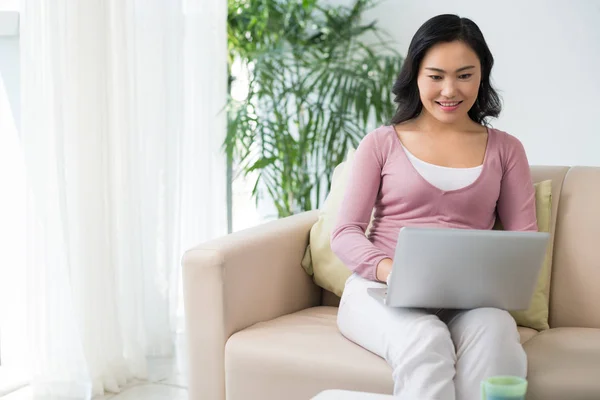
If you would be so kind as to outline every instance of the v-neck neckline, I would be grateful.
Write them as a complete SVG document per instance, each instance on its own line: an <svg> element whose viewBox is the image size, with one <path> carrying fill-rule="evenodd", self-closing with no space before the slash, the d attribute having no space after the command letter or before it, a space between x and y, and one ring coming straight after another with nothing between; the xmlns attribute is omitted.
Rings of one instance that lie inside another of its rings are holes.
<svg viewBox="0 0 600 400"><path fill-rule="evenodd" d="M486 147L483 160L481 172L477 178L469 185L457 189L449 190L443 190L432 184L426 179L419 172L415 167L404 150L404 146L394 126L390 125L396 140L395 141L404 160L409 164L412 172L417 175L422 182L435 191L442 194L450 194L462 192L470 189L478 184L482 180L488 169L488 165L490 157L490 150L494 136L490 128L486 127L487 135Z"/></svg>

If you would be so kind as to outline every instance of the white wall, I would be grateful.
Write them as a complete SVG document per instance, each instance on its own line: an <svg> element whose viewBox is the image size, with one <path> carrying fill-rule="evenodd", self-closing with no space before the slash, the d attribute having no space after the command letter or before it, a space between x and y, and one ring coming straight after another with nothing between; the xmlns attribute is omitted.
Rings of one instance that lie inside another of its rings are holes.
<svg viewBox="0 0 600 400"><path fill-rule="evenodd" d="M451 13L472 19L481 29L495 58L492 78L502 97L504 106L500 117L492 122L493 126L517 136L524 144L531 164L589 165L600 166L600 0L509 0L494 2L472 0L444 1L385 0L367 14L366 20L376 19L397 42L400 54L406 54L410 40L420 25L436 14ZM351 0L329 0L330 4L351 4Z"/></svg>

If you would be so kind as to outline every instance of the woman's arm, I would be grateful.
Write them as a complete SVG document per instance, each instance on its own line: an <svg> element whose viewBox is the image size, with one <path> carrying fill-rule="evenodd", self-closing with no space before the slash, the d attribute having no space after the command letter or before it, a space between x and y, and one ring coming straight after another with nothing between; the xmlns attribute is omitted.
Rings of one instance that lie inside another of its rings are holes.
<svg viewBox="0 0 600 400"><path fill-rule="evenodd" d="M386 266L389 262L391 270L391 261L384 252L374 246L365 235L365 231L369 223L378 193L381 181L381 172L383 164L383 157L377 145L377 136L375 131L364 137L354 155L353 165L344 197L338 215L338 220L331 237L331 248L341 261L354 272L367 279L384 281L387 277ZM384 259L389 259L382 264L378 273L378 266Z"/></svg>
<svg viewBox="0 0 600 400"><path fill-rule="evenodd" d="M505 156L504 170L497 207L498 215L505 230L512 231L537 231L535 190L531 176L529 163L522 143L517 139L511 136L507 135L504 149L506 157Z"/></svg>

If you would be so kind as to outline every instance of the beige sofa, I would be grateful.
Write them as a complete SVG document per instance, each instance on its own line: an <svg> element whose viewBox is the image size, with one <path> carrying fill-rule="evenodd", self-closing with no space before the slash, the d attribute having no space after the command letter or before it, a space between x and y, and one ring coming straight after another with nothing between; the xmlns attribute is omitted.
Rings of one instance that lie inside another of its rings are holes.
<svg viewBox="0 0 600 400"><path fill-rule="evenodd" d="M214 240L189 250L183 258L183 274L189 357L189 399L196 400L308 399L323 390L332 388L391 394L393 386L390 369L384 360L345 339L338 331L336 324L337 298L314 285L301 266L311 227L317 218L317 212L307 212ZM600 168L532 167L534 181L553 179L553 252L550 307L550 330L539 333L531 329L519 327L529 362L529 399L558 400L600 399Z"/></svg>

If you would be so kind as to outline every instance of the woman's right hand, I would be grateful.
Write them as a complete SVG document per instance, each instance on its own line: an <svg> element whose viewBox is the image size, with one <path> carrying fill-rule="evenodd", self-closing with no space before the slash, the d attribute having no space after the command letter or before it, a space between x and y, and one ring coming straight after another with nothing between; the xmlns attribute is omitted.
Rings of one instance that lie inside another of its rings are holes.
<svg viewBox="0 0 600 400"><path fill-rule="evenodd" d="M387 279L392 270L393 260L389 258L385 258L379 262L376 269L376 279L379 281L384 283L387 282Z"/></svg>

